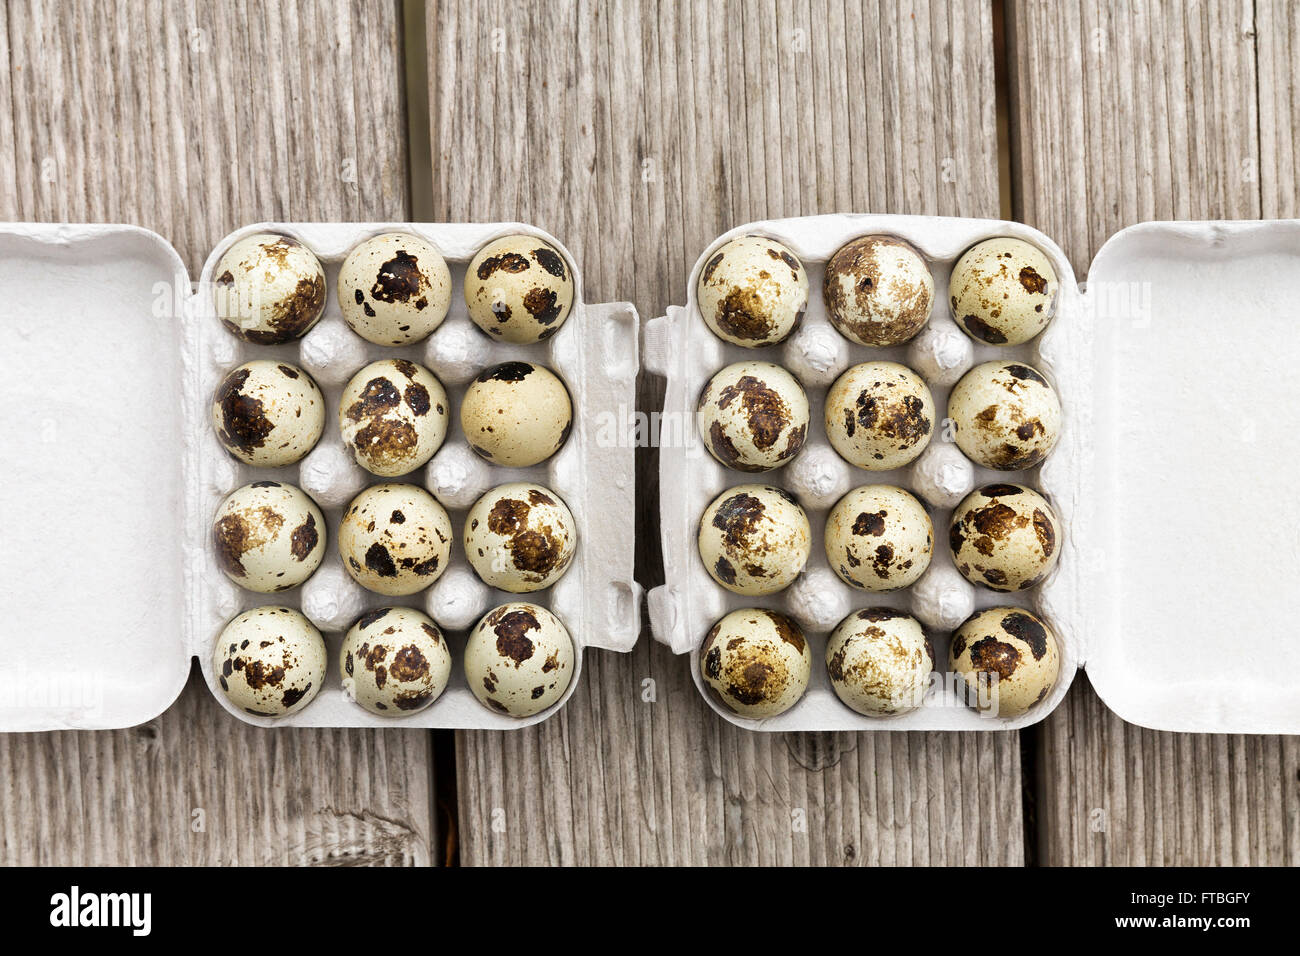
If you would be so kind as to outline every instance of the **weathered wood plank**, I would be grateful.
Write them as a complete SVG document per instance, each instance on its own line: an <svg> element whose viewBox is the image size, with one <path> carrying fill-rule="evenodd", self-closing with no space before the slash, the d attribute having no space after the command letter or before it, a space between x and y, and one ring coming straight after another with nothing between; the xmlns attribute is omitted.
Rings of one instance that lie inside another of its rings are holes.
<svg viewBox="0 0 1300 956"><path fill-rule="evenodd" d="M173 242L195 276L211 245L232 228L259 219L403 219L408 216L405 124L397 3L215 2L176 0L162 4L13 2L0 9L0 219L126 222L152 227ZM212 700L196 671L176 706L142 727L114 732L0 736L0 862L7 864L424 863L432 859L430 736L420 731L265 731L237 722Z"/></svg>
<svg viewBox="0 0 1300 956"><path fill-rule="evenodd" d="M1081 277L1098 247L1115 231L1134 222L1154 219L1245 218L1296 214L1297 8L1284 2L1236 3L1057 4L1016 0L1008 15L1013 107L1013 172L1020 196L1016 215L1061 242ZM1106 709L1081 675L1063 704L1040 730L1040 847L1044 862L1076 864L1293 864L1300 859L1300 800L1296 773L1300 744L1295 738L1185 735L1152 732L1126 724Z"/></svg>
<svg viewBox="0 0 1300 956"><path fill-rule="evenodd" d="M590 300L632 299L646 318L683 299L687 270L707 241L734 224L763 217L857 210L996 216L998 199L990 10L980 2L883 5L836 0L510 4L448 1L428 5L435 214L450 219L521 218L555 232L582 263ZM684 660L651 643L647 632L631 656L590 652L582 686L557 718L519 733L460 733L457 744L462 860L467 863L1020 863L1023 857L1019 751L1015 734L766 735L742 732L716 718L695 692ZM649 586L661 581L653 452L638 460L639 579ZM661 407L662 388L647 377L638 402L645 412ZM643 701L647 679L654 682L654 702Z"/></svg>

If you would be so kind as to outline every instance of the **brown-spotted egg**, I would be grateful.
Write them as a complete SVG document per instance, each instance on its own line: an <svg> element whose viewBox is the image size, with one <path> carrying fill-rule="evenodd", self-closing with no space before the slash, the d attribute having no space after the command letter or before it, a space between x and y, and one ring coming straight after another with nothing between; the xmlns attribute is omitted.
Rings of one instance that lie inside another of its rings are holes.
<svg viewBox="0 0 1300 956"><path fill-rule="evenodd" d="M705 322L714 333L727 342L751 348L781 343L799 326L807 309L808 281L804 266L785 245L775 240L760 236L745 236L730 240L718 249L702 267L697 285L697 303Z"/></svg>
<svg viewBox="0 0 1300 956"><path fill-rule="evenodd" d="M275 234L254 234L234 243L221 257L214 270L214 302L217 316L227 329L244 340L258 345L275 345L301 338L318 322L324 310L326 299L326 280L324 270L315 255L296 239Z"/></svg>
<svg viewBox="0 0 1300 956"><path fill-rule="evenodd" d="M930 442L935 422L935 406L929 388L920 376L901 364L885 361L872 361L850 367L837 379L827 394L824 411L825 430L832 445L848 463L870 471L881 471L902 467L917 458Z"/></svg>
<svg viewBox="0 0 1300 956"><path fill-rule="evenodd" d="M242 587L261 593L271 593L289 589L306 581L319 566L326 549L326 524L321 511L310 497L292 485L270 480L260 480L236 489L218 507L212 526L212 540L217 564L231 580Z"/></svg>
<svg viewBox="0 0 1300 956"><path fill-rule="evenodd" d="M244 364L226 374L215 390L211 408L211 417L218 439L231 455L247 464L260 467L280 467L298 462L315 446L324 428L324 398L317 384L305 371L291 364L266 360L256 360Z"/></svg>
<svg viewBox="0 0 1300 956"><path fill-rule="evenodd" d="M450 555L453 530L447 511L427 491L414 485L389 483L369 487L354 498L341 519L338 540L339 553L348 572L363 587L381 594L393 596L413 594L433 583L446 569Z"/></svg>
<svg viewBox="0 0 1300 956"><path fill-rule="evenodd" d="M1026 712L1050 693L1059 675L1060 655L1056 637L1046 623L1024 608L998 607L977 612L954 633L950 646L948 669L962 677L968 704L990 716L1016 717Z"/></svg>
<svg viewBox="0 0 1300 956"><path fill-rule="evenodd" d="M486 493L474 504L466 518L464 537L465 552L476 573L489 586L514 593L526 593L549 587L568 570L577 546L577 527L571 512L557 494L542 486L525 481L498 486Z"/></svg>
<svg viewBox="0 0 1300 956"><path fill-rule="evenodd" d="M913 584L930 565L933 549L933 524L924 506L909 492L890 485L870 485L852 489L831 509L826 522L824 544L829 564L845 582L855 587L876 592L896 590Z"/></svg>
<svg viewBox="0 0 1300 956"><path fill-rule="evenodd" d="M705 684L722 704L741 717L764 718L779 715L797 703L806 689L811 669L811 655L807 641L797 623L781 612L760 608L745 608L729 613L714 625L703 642L699 655L701 674Z"/></svg>
<svg viewBox="0 0 1300 956"><path fill-rule="evenodd" d="M214 646L213 675L234 707L258 717L283 717L300 711L312 701L323 685L327 663L327 650L321 634L311 622L297 610L279 606L263 606L247 610L230 621L218 637Z"/></svg>
<svg viewBox="0 0 1300 956"><path fill-rule="evenodd" d="M573 676L576 657L572 639L562 622L546 608L526 602L513 602L493 608L479 622L470 634L464 653L464 672L470 688L481 703L503 714L521 718L541 712L562 698Z"/></svg>
<svg viewBox="0 0 1300 956"><path fill-rule="evenodd" d="M789 493L779 488L761 485L742 485L728 489L710 504L701 518L698 536L699 553L708 572L716 582L734 593L753 596L771 594L786 588L804 568L811 549L811 530L806 513Z"/></svg>
<svg viewBox="0 0 1300 956"><path fill-rule="evenodd" d="M495 464L511 467L526 467L543 462L567 442L573 423L572 403L564 383L546 367L527 362L510 361L485 370L472 381L461 404L460 418L463 430L471 448L483 458Z"/></svg>
<svg viewBox="0 0 1300 956"><path fill-rule="evenodd" d="M1046 577L1058 561L1061 537L1059 520L1054 510L1040 494L1022 485L995 482L973 490L953 511L949 528L949 543L954 562L963 575L973 583L998 591L1008 592L1034 587Z"/></svg>
<svg viewBox="0 0 1300 956"><path fill-rule="evenodd" d="M910 615L884 606L856 611L840 622L829 638L826 649L826 665L834 692L850 709L867 716L887 716L908 713L921 706L934 668L934 651L920 623Z"/></svg>
<svg viewBox="0 0 1300 956"><path fill-rule="evenodd" d="M1041 332L1054 317L1059 289L1058 278L1051 262L1041 250L1025 241L1007 237L982 241L966 251L954 266L949 283L950 306L956 322L976 341L1001 346L1010 346L1027 342Z"/></svg>
<svg viewBox="0 0 1300 956"><path fill-rule="evenodd" d="M876 347L901 345L912 339L928 322L933 304L933 280L926 262L909 243L887 236L866 236L852 240L840 248L826 264L823 291L829 321L846 337L857 344Z"/></svg>
<svg viewBox="0 0 1300 956"><path fill-rule="evenodd" d="M713 457L725 466L744 472L762 472L782 466L799 454L803 447L809 422L809 407L806 393L794 376L780 366L767 362L747 361L730 365L715 374L701 393L697 403L697 426L703 443Z"/></svg>
<svg viewBox="0 0 1300 956"><path fill-rule="evenodd" d="M466 272L464 294L470 317L482 330L494 338L515 344L529 344L544 340L557 333L570 314L574 298L573 277L564 259L552 245L536 237L525 235L511 235L490 242L475 255Z"/></svg>
<svg viewBox="0 0 1300 956"><path fill-rule="evenodd" d="M992 361L973 367L954 387L949 397L948 414L953 423L957 446L975 463L996 470L1013 471L1039 465L1054 448L1060 435L1062 411L1056 392L1043 375L1030 366L1017 361Z"/></svg>
<svg viewBox="0 0 1300 956"><path fill-rule="evenodd" d="M387 233L367 239L349 252L341 267L336 284L339 303L345 321L361 337L375 345L398 346L421 341L438 328L448 313L452 285L450 272L441 254L425 240L409 234Z"/></svg>
<svg viewBox="0 0 1300 956"><path fill-rule="evenodd" d="M361 707L380 716L398 717L429 707L441 695L449 679L452 657L445 636L433 621L419 610L407 607L382 607L363 614L347 632L339 651L339 668L344 692Z"/></svg>
<svg viewBox="0 0 1300 956"><path fill-rule="evenodd" d="M394 477L406 474L425 464L441 446L445 438L449 417L447 393L437 378L425 367L404 359L384 359L364 367L344 386L339 405L339 423L343 442L351 451L357 463L371 473L384 477Z"/></svg>

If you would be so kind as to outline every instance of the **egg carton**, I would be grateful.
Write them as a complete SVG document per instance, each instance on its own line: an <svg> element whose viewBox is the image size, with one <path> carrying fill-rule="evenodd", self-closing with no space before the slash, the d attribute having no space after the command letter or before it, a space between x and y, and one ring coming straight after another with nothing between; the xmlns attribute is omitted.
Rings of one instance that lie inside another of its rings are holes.
<svg viewBox="0 0 1300 956"><path fill-rule="evenodd" d="M688 654L696 687L717 713L740 727L772 731L1017 729L1042 720L1061 702L1077 670L1086 666L1097 693L1123 718L1159 730L1300 733L1300 698L1285 667L1300 651L1294 627L1300 591L1266 586L1263 575L1285 582L1300 570L1300 505L1294 492L1300 437L1281 426L1281 410L1299 407L1297 311L1291 299L1300 267L1300 222L1150 223L1127 228L1105 243L1082 287L1057 244L1024 224L991 220L885 215L825 215L750 223L729 231L706 248L690 274L686 305L645 323L644 365L667 380L663 419L672 438L660 451L660 486L677 490L662 501L662 543L666 583L647 595L652 632L677 654ZM1051 624L1061 645L1060 677L1050 693L1022 716L983 716L937 687L920 710L883 719L859 715L837 699L824 666L827 635L850 610L885 605L917 616L933 639L937 671L944 672L950 634L973 610L1002 605L1028 606ZM969 463L941 428L951 386L972 365L997 358L1022 360L1041 370L1056 387L1064 410L1060 442L1040 467L1000 473ZM810 426L802 455L779 470L754 475L728 470L701 445L693 419L697 397L714 372L744 358L771 361L792 371L809 392ZM784 592L765 597L733 595L714 582L697 553L699 516L722 490L751 481L792 491L808 513L814 539L806 571ZM990 481L1015 481L1042 491L1059 513L1064 532L1058 566L1041 586L1011 595L973 586L957 571L945 543L950 510L971 489ZM935 307L927 327L908 345L878 350L850 343L829 324L821 293L826 262L847 240L876 233L905 239L926 257L935 283ZM897 360L923 375L934 396L939 421L928 449L910 467L878 473L856 469L836 455L820 423L827 388L845 368L868 359ZM752 233L780 240L803 261L809 280L809 305L801 328L782 345L747 350L714 337L700 314L695 294L700 270L722 243ZM699 671L699 648L710 627L729 611L748 605L782 610L799 621L811 643L812 667L806 695L785 713L764 720L738 717L709 693ZM827 511L849 489L874 482L911 489L928 507L936 530L932 566L916 584L899 592L876 594L850 588L829 568L821 540ZM959 256L976 242L995 237L1023 238L1047 254L1061 282L1056 318L1036 340L1010 349L975 343L956 326L947 303L948 275Z"/></svg>
<svg viewBox="0 0 1300 956"><path fill-rule="evenodd" d="M632 577L633 443L611 440L621 410L632 407L638 363L638 318L630 303L585 304L580 271L559 241L527 224L261 223L235 231L215 245L195 290L176 251L154 232L123 225L0 225L0 281L5 393L32 412L5 425L0 444L6 453L4 652L0 657L0 729L108 728L134 725L159 714L180 694L194 655L221 705L243 721L263 726L384 726L515 729L544 720L563 706L580 681L584 648L630 651L638 637L640 592ZM448 570L426 591L396 599L366 591L345 572L335 545L340 515L355 493L386 480L425 486L448 508L456 534ZM441 251L453 274L452 306L444 323L425 341L397 349L372 345L346 327L334 291L338 271L349 250L371 236L394 231L416 233ZM381 479L358 467L339 436L337 407L344 383L364 365L381 358L406 358L432 369L453 403L445 442L429 464L404 477ZM211 543L211 518L224 496L249 481L288 481L313 496L326 516L329 536L325 560L303 586L273 595L244 591L220 572ZM237 710L214 684L212 644L228 620L245 609L269 603L298 607L322 630L330 653L325 685L311 704L286 718L262 718ZM466 512L479 495L500 483L531 480L555 490L569 505L578 528L578 551L567 573L550 589L521 596L491 589L477 578L458 544ZM321 321L300 341L276 346L250 345L230 334L216 318L211 279L220 256L237 241L258 231L284 234L302 241L323 263L329 294ZM518 720L485 708L470 691L460 665L467 631L492 607L518 598L547 606L564 622L575 643L575 671L563 699L535 716ZM426 710L390 719L371 714L346 698L338 673L337 654L343 634L362 612L386 604L420 607L446 630L454 652L451 678L442 696ZM293 467L255 468L232 459L216 438L210 420L210 397L226 371L255 358L289 361L307 370L322 388L328 409L324 432L314 451ZM575 277L574 307L560 331L541 344L513 345L485 337L469 320L461 289L465 267L481 245L514 232L535 235L560 249ZM573 432L558 453L534 468L508 468L487 463L468 448L457 414L468 382L482 369L514 358L547 365L565 381L573 402Z"/></svg>

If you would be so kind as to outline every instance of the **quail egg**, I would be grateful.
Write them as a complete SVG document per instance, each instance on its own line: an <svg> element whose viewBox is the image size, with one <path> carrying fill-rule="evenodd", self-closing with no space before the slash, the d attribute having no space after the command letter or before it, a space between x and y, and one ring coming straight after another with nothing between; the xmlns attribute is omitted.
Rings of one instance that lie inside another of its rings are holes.
<svg viewBox="0 0 1300 956"><path fill-rule="evenodd" d="M909 464L923 452L931 439L935 417L935 407L928 385L914 372L901 364L885 361L872 361L851 367L833 384L825 399L825 428L830 442L843 458L855 466L872 471L890 470Z"/></svg>
<svg viewBox="0 0 1300 956"><path fill-rule="evenodd" d="M834 327L850 340L861 345L880 347L900 345L910 340L924 327L930 316L934 293L933 280L926 262L909 243L887 236L866 236L852 240L840 248L827 262L823 288L828 317Z"/></svg>
<svg viewBox="0 0 1300 956"><path fill-rule="evenodd" d="M806 513L790 494L779 488L760 485L740 485L727 490L710 504L702 516L698 538L699 552L706 568L715 581L733 593L755 596L771 594L786 588L804 568L810 553L811 531Z"/></svg>
<svg viewBox="0 0 1300 956"><path fill-rule="evenodd" d="M354 498L340 522L338 548L345 567L360 585L378 593L393 596L413 594L433 583L446 569L450 555L453 531L448 513L427 491L414 485L389 483L369 487Z"/></svg>
<svg viewBox="0 0 1300 956"><path fill-rule="evenodd" d="M727 708L743 718L764 718L779 715L798 702L806 689L810 673L811 653L802 631L792 619L777 611L758 608L746 608L729 613L714 625L704 640L699 657L703 681Z"/></svg>
<svg viewBox="0 0 1300 956"><path fill-rule="evenodd" d="M854 711L869 716L887 716L908 713L921 706L934 669L933 649L919 622L909 615L884 606L857 611L842 620L829 637L826 650L826 664L833 689L839 698Z"/></svg>
<svg viewBox="0 0 1300 956"><path fill-rule="evenodd" d="M1047 696L1055 684L1059 674L1060 656L1056 636L1043 621L1029 611L1014 607L997 607L977 612L954 633L950 646L948 670L962 677L968 703L988 716L1016 717L1024 713Z"/></svg>
<svg viewBox="0 0 1300 956"><path fill-rule="evenodd" d="M479 328L493 337L514 344L529 344L544 340L557 333L570 314L575 294L572 275L564 259L552 245L536 237L525 235L512 235L495 240L482 248L471 262L465 276L464 293L470 317Z"/></svg>
<svg viewBox="0 0 1300 956"><path fill-rule="evenodd" d="M345 321L361 337L376 345L398 346L422 341L444 321L449 308L452 284L449 270L441 254L423 239L409 234L389 233L370 238L352 249L341 267L337 281L338 300Z"/></svg>
<svg viewBox="0 0 1300 956"><path fill-rule="evenodd" d="M977 341L1002 346L1017 345L1028 341L1041 332L1054 317L1059 287L1056 273L1048 257L1035 246L1016 238L995 238L978 243L963 254L953 269L949 284L950 304L957 323Z"/></svg>
<svg viewBox="0 0 1300 956"><path fill-rule="evenodd" d="M761 472L780 467L795 457L803 448L809 421L809 407L806 393L794 376L779 366L768 362L748 361L730 365L714 375L699 397L697 405L697 424L703 443L713 457L726 466L744 472Z"/></svg>
<svg viewBox="0 0 1300 956"><path fill-rule="evenodd" d="M569 394L564 384L554 373L542 366L522 361L510 361L485 370L470 384L461 406L461 425L473 450L491 463L512 467L528 467L546 460L563 446L572 428L573 412Z"/></svg>
<svg viewBox="0 0 1300 956"><path fill-rule="evenodd" d="M293 485L263 479L238 488L221 503L213 520L212 537L217 563L228 577L238 585L259 593L285 591L306 581L321 563L326 547L326 525L321 511L310 497Z"/></svg>
<svg viewBox="0 0 1300 956"><path fill-rule="evenodd" d="M706 323L715 334L727 342L751 348L777 344L786 339L801 323L808 304L808 279L803 265L786 246L772 239L760 236L746 236L729 240L702 267L697 289L698 306Z"/></svg>
<svg viewBox="0 0 1300 956"><path fill-rule="evenodd" d="M448 426L448 397L441 383L428 369L404 359L385 359L370 364L357 373L344 388L339 404L339 423L344 444L350 448L357 463L371 473L384 477L394 477L406 474L425 464L442 445Z"/></svg>
<svg viewBox="0 0 1300 956"><path fill-rule="evenodd" d="M301 243L289 237L271 234L255 234L236 242L219 260L214 271L214 299L217 316L228 330L248 342L263 345L280 344L301 338L317 323L323 312L326 300L326 282L324 270L316 256Z"/></svg>
<svg viewBox="0 0 1300 956"><path fill-rule="evenodd" d="M257 359L240 366L227 374L216 388L211 409L211 416L218 439L231 455L246 464L262 467L277 467L297 463L316 445L324 426L324 399L319 387L306 372L290 364Z"/></svg>
<svg viewBox="0 0 1300 956"><path fill-rule="evenodd" d="M213 674L234 707L258 717L283 717L300 711L312 701L323 685L327 663L326 645L318 629L299 611L282 606L262 606L245 611L230 621L219 635L214 648Z"/></svg>
<svg viewBox="0 0 1300 956"><path fill-rule="evenodd" d="M490 586L514 593L526 593L549 587L568 570L576 548L577 530L573 517L565 503L553 492L537 484L521 482L502 485L491 490L477 501L466 518L464 541L466 555L480 578Z"/></svg>
<svg viewBox="0 0 1300 956"><path fill-rule="evenodd" d="M382 607L363 614L346 634L339 653L339 668L344 692L364 709L382 716L400 716L424 709L438 699L448 683L452 660L446 639L435 623L419 610L407 607Z"/></svg>
<svg viewBox="0 0 1300 956"><path fill-rule="evenodd" d="M496 607L481 619L469 636L464 653L464 671L470 687L481 703L504 714L521 718L541 712L562 698L573 676L576 658L573 643L563 623L547 609L531 603L513 602Z"/></svg>
<svg viewBox="0 0 1300 956"><path fill-rule="evenodd" d="M834 506L827 517L824 544L829 564L847 584L870 591L889 591L907 587L920 578L930 564L933 548L933 524L923 505L909 492L890 485L869 485L853 489Z"/></svg>
<svg viewBox="0 0 1300 956"><path fill-rule="evenodd" d="M948 414L954 425L956 443L965 455L977 464L996 470L1015 471L1039 465L1053 449L1059 437L1061 425L1061 407L1055 390L1040 373L1028 365L1013 361L994 361L975 366L959 381L950 394Z"/></svg>
<svg viewBox="0 0 1300 956"><path fill-rule="evenodd" d="M965 498L952 513L949 534L950 548L957 568L970 582L999 591L1023 590L1039 584L1053 568L1059 556L1060 529L1059 520L1053 509L1041 495L1025 486L998 482L978 488Z"/></svg>

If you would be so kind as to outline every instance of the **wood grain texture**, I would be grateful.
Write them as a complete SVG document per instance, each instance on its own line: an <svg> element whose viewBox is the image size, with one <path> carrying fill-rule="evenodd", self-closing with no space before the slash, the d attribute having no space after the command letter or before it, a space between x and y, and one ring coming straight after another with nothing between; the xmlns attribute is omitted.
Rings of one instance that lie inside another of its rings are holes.
<svg viewBox="0 0 1300 956"><path fill-rule="evenodd" d="M1297 7L1284 2L1118 3L1103 6L1016 1L1008 12L1013 112L1013 176L1019 184L1017 216L1061 242L1081 277L1104 239L1130 223L1155 219L1248 218L1296 214L1297 32ZM1162 734L1127 725L1107 710L1081 675L1064 702L1040 730L1039 782L1040 854L1047 864L1294 864L1300 860L1300 742L1295 738Z"/></svg>
<svg viewBox="0 0 1300 956"><path fill-rule="evenodd" d="M215 241L236 226L263 219L350 220L407 219L406 140L397 3L246 2L52 3L16 1L0 6L0 219L124 222L153 228L175 244L194 276ZM160 717L131 731L0 736L0 862L4 864L423 863L431 862L430 735L421 731L261 730L232 719L210 696L196 669L179 702Z"/></svg>
<svg viewBox="0 0 1300 956"><path fill-rule="evenodd" d="M631 299L646 318L683 299L688 269L704 245L723 230L752 219L843 210L996 216L998 200L990 9L980 2L880 4L841 0L516 4L451 0L428 4L435 213L449 219L523 218L557 234L583 265L588 300ZM770 735L743 732L718 719L697 695L685 660L652 643L648 631L630 656L589 651L582 685L558 717L522 732L458 734L461 858L464 863L1021 863L1024 853L1018 736L1011 734ZM638 577L647 587L661 582L654 453L647 451L638 461ZM648 412L661 407L661 383L645 378L638 406Z"/></svg>

